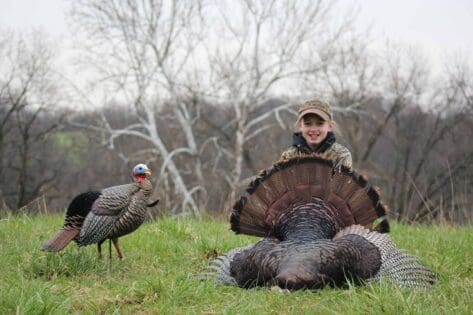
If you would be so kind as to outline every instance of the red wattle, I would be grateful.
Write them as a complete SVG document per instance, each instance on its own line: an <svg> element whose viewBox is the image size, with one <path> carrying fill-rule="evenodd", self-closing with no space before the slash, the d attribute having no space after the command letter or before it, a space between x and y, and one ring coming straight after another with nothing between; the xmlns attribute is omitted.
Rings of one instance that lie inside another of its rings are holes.
<svg viewBox="0 0 473 315"><path fill-rule="evenodd" d="M136 181L139 183L146 179L146 175L144 174L137 174L136 176L135 174Z"/></svg>

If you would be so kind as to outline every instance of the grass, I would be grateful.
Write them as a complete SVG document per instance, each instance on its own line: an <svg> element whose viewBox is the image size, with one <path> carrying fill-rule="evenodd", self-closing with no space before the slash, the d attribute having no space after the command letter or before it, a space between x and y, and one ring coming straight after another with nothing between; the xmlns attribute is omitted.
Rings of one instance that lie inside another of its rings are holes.
<svg viewBox="0 0 473 315"><path fill-rule="evenodd" d="M285 295L267 288L245 290L239 288L215 285L210 281L200 281L198 275L204 271L213 258L233 248L255 242L257 238L234 235L225 223L209 219L201 221L165 218L145 225L132 234L121 238L120 242L126 258L120 262L115 256L111 262L106 258L99 261L95 246L80 248L71 243L62 253L46 253L39 250L42 243L55 233L62 224L62 216L27 217L5 217L0 223L0 314L56 314L73 313L98 314L276 314L473 314L473 227L393 225L391 236L399 246L420 257L422 261L438 274L438 283L428 292L405 291L382 283L343 290L328 288L316 292L300 291Z"/></svg>

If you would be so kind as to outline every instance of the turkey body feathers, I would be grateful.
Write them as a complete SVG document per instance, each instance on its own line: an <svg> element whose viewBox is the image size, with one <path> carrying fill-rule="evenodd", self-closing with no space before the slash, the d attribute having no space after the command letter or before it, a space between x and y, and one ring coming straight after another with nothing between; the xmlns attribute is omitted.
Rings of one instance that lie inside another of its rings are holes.
<svg viewBox="0 0 473 315"><path fill-rule="evenodd" d="M110 187L103 189L100 197L94 203L92 207L93 212L98 215L110 215L114 216L119 214L126 210L130 204L131 200L131 196L135 194L140 190L140 186L136 183L132 183L128 184Z"/></svg>
<svg viewBox="0 0 473 315"><path fill-rule="evenodd" d="M131 197L139 191L140 187L134 183L130 184L110 187L102 190L101 196L93 203L91 212L89 214L85 219L84 223L77 240L78 246L83 246L99 242L105 239L112 230L119 217L123 215L128 208L134 204L131 201Z"/></svg>
<svg viewBox="0 0 473 315"><path fill-rule="evenodd" d="M396 248L388 236L374 231L370 231L359 225L354 225L342 230L332 239L324 239L305 241L282 241L272 238L265 238L253 245L242 248L233 249L229 254L218 257L210 267L214 272L218 283L248 288L256 286L267 286L278 285L283 288L294 289L318 289L328 285L338 287L346 285L350 282L356 284L384 280L404 288L430 288L435 281L435 274L420 263L416 257L404 253Z"/></svg>
<svg viewBox="0 0 473 315"><path fill-rule="evenodd" d="M331 238L341 229L342 223L339 219L336 210L329 206L319 198L314 198L308 201L300 201L291 205L291 207L279 218L278 223L274 228L272 234L280 240L292 240L307 241L321 239L327 239Z"/></svg>
<svg viewBox="0 0 473 315"><path fill-rule="evenodd" d="M436 278L434 273L429 269L421 264L418 258L412 255L404 253L402 250L397 249L395 245L387 235L380 234L355 225L340 231L333 239L337 239L345 235L354 234L360 235L379 249L382 263L378 272L373 276L372 280L380 280L382 279L395 284L401 287L412 288L430 288L434 283Z"/></svg>
<svg viewBox="0 0 473 315"><path fill-rule="evenodd" d="M147 198L144 191L139 191L131 197L131 206L123 214L119 216L114 225L107 238L117 238L135 231L138 227L142 225L146 218L147 213L146 208L149 206L146 204Z"/></svg>
<svg viewBox="0 0 473 315"><path fill-rule="evenodd" d="M238 285L246 288L259 285L278 285L283 288L294 289L318 289L326 285L339 286L346 284L349 280L359 283L370 278L378 272L381 265L379 252L377 248L363 238L355 235L349 235L336 240L321 239L304 242L294 241L287 241L279 242L273 239L264 239L250 248L235 255L231 264L230 273Z"/></svg>

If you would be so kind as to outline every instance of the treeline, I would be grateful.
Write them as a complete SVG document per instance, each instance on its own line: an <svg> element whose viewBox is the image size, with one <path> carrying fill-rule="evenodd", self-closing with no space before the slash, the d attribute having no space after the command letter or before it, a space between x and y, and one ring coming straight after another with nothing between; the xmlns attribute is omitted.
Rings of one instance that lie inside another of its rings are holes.
<svg viewBox="0 0 473 315"><path fill-rule="evenodd" d="M339 141L349 147L353 153L355 169L368 175L372 183L382 188L383 199L390 208L392 217L408 221L445 220L462 223L471 219L473 160L473 150L470 137L473 131L473 118L464 115L459 117L453 113L429 113L415 107L407 107L399 111L388 124L384 125L382 132L378 130L387 113L376 106L370 115L361 118L353 114L337 115ZM151 150L146 141L124 136L115 142L112 149L99 131L73 126L63 120L65 113L47 114L36 120L27 133L30 139L25 138L25 132L17 116L31 119L32 111L10 117L4 127L8 131L3 138L1 177L2 209L35 213L44 211L53 212L62 212L72 198L80 192L128 182L131 178L130 170L135 163L143 159L151 166L156 186L156 195L160 195L162 201L152 214L180 214L182 198L170 182L169 175L163 168L164 158ZM199 146L213 137L216 143L201 152L202 170L205 179L202 183L191 182L192 185L202 185L207 193L200 202L204 210L214 215L225 215L229 209L231 188L226 179L232 171L232 166L223 156L219 156L221 150L233 146L235 130L225 126L230 119L228 111L223 105L198 104L205 116L196 126L196 140ZM244 177L249 178L278 159L281 153L291 142L291 129L282 128L273 120L274 125L248 143L243 152ZM131 109L124 106L110 105L99 111L75 113L74 124L89 124L103 114L117 129L134 122L129 113ZM156 117L159 127L167 135L162 139L169 148L180 148L184 142L168 114L170 108L161 108ZM195 181L191 161L193 157L184 155L175 157L175 162L186 181ZM268 111L285 102L275 98L264 105ZM280 117L289 127L294 123L295 116L289 113ZM375 99L373 104L383 104L383 100ZM380 136L372 140L377 131ZM359 140L353 143L355 135Z"/></svg>

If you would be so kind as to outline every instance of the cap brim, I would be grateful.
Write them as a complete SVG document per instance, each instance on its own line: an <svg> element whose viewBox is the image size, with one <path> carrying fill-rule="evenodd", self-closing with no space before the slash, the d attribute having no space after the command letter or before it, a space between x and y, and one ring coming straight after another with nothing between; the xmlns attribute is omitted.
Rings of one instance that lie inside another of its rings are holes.
<svg viewBox="0 0 473 315"><path fill-rule="evenodd" d="M330 121L331 119L331 118L328 114L323 111L316 109L307 109L300 113L298 118L296 122L296 127L300 128L299 127L303 117L308 114L314 114L318 116L324 120L325 121Z"/></svg>

